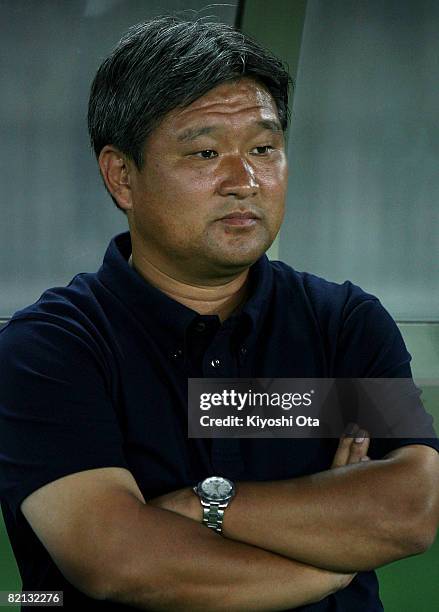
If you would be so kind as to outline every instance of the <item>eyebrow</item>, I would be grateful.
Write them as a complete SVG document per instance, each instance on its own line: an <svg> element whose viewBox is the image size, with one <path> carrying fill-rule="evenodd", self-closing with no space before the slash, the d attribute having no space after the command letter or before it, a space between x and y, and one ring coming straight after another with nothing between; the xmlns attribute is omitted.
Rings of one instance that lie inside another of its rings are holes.
<svg viewBox="0 0 439 612"><path fill-rule="evenodd" d="M211 126L206 126L198 128L189 128L185 130L176 137L179 142L190 142L201 136L211 133L218 130L220 126L213 125ZM281 125L277 121L264 119L266 120L253 121L252 125L275 133L282 133L283 131Z"/></svg>
<svg viewBox="0 0 439 612"><path fill-rule="evenodd" d="M211 133L218 128L214 126L206 126L199 128L189 128L185 130L176 137L179 142L189 142L194 140L200 136Z"/></svg>

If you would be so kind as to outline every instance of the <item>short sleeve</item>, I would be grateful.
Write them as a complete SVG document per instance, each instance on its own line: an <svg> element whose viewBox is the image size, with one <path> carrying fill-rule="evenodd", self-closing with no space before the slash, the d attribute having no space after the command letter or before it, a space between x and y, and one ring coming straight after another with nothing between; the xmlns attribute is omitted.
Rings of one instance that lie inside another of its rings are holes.
<svg viewBox="0 0 439 612"><path fill-rule="evenodd" d="M16 516L22 501L32 492L45 484L72 473L102 467L128 467L123 452L123 442L112 401L104 362L85 335L49 320L25 319L14 319L0 332L0 497Z"/></svg>
<svg viewBox="0 0 439 612"><path fill-rule="evenodd" d="M410 364L411 358L398 327L393 319L377 298L362 300L349 310L349 303L345 310L345 320L338 340L335 373L336 378L398 378L413 379ZM405 409L416 411L422 431L426 432L426 437L372 439L369 454L372 458L381 458L389 452L402 446L413 444L422 444L430 446L439 452L439 444L434 427L432 417L424 409L421 398L421 390L413 383L409 401L405 402Z"/></svg>

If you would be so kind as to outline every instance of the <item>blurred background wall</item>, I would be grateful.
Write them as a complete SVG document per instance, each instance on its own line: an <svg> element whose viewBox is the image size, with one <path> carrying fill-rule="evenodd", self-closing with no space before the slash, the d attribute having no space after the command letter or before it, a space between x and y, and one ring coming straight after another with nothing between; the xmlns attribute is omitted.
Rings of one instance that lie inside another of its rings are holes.
<svg viewBox="0 0 439 612"><path fill-rule="evenodd" d="M438 206L439 184L439 78L439 3L434 0L234 0L219 5L195 0L0 0L0 89L1 129L0 166L3 188L0 223L0 319L36 300L47 287L66 284L77 272L97 270L111 236L126 229L126 218L117 210L103 188L87 139L86 114L89 86L99 63L130 25L159 14L183 10L188 18L212 15L224 22L236 25L287 61L296 84L288 142L290 169L287 212L283 229L269 252L270 257L337 282L348 279L377 295L398 323L412 357L413 374L424 390L424 403L432 413L439 405L439 213ZM378 571L386 612L434 612L439 609L439 543L426 554L392 564ZM0 516L0 590L20 589L21 584Z"/></svg>
<svg viewBox="0 0 439 612"><path fill-rule="evenodd" d="M304 26L289 144L291 176L287 212L280 239L279 256L299 270L307 270L339 282L349 279L378 296L396 319L411 321L437 321L439 317L439 136L439 2L429 0L308 0Z"/></svg>

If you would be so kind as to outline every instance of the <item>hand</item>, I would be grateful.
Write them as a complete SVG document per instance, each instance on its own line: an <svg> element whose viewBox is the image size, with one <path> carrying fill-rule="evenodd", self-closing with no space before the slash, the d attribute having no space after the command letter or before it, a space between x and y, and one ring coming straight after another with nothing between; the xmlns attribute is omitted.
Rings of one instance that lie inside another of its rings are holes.
<svg viewBox="0 0 439 612"><path fill-rule="evenodd" d="M148 501L147 503L155 507L171 511L201 523L202 521L202 511L200 502L198 497L190 487L189 488L185 488L160 496Z"/></svg>
<svg viewBox="0 0 439 612"><path fill-rule="evenodd" d="M341 438L331 466L331 469L370 460L367 454L370 442L370 438L367 431L359 428L358 424L353 424L347 427L347 431Z"/></svg>

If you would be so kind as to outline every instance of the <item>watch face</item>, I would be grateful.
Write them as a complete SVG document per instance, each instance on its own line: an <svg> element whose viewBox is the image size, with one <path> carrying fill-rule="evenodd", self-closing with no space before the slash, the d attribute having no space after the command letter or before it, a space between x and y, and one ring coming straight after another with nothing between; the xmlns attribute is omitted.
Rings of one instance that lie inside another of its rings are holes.
<svg viewBox="0 0 439 612"><path fill-rule="evenodd" d="M232 482L222 477L211 477L204 480L201 484L201 491L202 495L208 499L213 501L226 500L233 496L234 492L234 487Z"/></svg>

